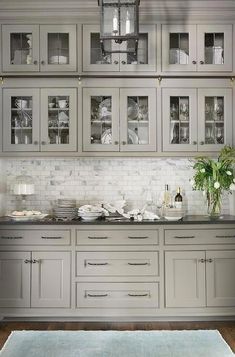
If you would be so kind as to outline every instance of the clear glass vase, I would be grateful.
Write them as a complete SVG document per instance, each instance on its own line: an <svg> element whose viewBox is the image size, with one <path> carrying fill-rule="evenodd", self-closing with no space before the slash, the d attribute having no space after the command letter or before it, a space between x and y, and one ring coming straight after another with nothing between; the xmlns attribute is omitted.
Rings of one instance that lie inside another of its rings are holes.
<svg viewBox="0 0 235 357"><path fill-rule="evenodd" d="M212 218L216 218L220 217L221 214L222 202L221 192L208 192L207 195L207 209L208 215Z"/></svg>

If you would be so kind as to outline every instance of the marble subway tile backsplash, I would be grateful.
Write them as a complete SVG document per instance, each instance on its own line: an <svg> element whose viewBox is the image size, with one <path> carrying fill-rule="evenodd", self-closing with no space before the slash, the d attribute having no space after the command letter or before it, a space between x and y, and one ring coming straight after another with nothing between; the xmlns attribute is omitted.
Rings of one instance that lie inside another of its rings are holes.
<svg viewBox="0 0 235 357"><path fill-rule="evenodd" d="M11 189L12 182L16 176L21 174L26 173L34 178L36 194L27 198L28 208L33 209L50 212L55 204L58 198L76 198L78 205L103 201L113 203L117 200L124 198L128 204L128 209L135 208L142 208L146 201L152 201L154 211L161 200L165 184L169 184L170 191L172 191L174 195L178 186L182 188L186 208L189 214L199 214L206 213L206 207L204 198L200 192L193 191L189 181L193 174L192 165L188 159L154 158L117 158L113 159L105 158L71 158L67 159L9 159L0 161L1 172L5 174L0 179L0 186L6 185L6 192L4 202L0 201L2 208L7 212L9 212L17 208L18 202L16 196L12 194ZM228 213L229 204L227 194L223 201L223 212ZM2 196L0 191L0 200Z"/></svg>

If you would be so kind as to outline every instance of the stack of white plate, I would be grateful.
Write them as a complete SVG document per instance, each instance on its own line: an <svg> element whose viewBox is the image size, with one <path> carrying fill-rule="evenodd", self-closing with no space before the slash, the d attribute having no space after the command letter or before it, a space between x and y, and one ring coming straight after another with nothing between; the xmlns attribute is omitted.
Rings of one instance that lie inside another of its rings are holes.
<svg viewBox="0 0 235 357"><path fill-rule="evenodd" d="M59 198L57 207L54 208L54 214L56 218L63 220L71 220L77 218L77 211L76 204L76 200L72 199L60 199Z"/></svg>

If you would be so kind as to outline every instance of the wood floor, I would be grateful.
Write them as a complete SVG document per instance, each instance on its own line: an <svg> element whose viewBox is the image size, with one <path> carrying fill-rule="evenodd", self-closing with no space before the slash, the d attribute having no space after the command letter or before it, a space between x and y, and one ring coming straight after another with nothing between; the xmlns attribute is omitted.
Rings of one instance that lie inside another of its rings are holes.
<svg viewBox="0 0 235 357"><path fill-rule="evenodd" d="M230 346L234 353L235 351L235 321L223 322L155 322L139 323L133 322L127 323L101 322L103 323L79 322L4 322L0 322L0 349L2 347L12 330L160 330L165 329L163 330L202 329L215 329L219 330L223 337Z"/></svg>

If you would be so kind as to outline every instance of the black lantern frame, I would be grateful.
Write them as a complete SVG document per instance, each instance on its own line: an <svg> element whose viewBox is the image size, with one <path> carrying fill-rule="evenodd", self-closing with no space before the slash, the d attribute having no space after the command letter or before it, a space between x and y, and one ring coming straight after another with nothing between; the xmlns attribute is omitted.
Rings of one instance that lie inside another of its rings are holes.
<svg viewBox="0 0 235 357"><path fill-rule="evenodd" d="M111 53L130 53L137 54L138 47L139 31L139 8L140 0L98 0L98 4L101 8L100 13L100 39L101 49L104 54ZM109 50L105 49L105 40L113 40L115 43L120 44L124 41L134 41L134 47L127 50Z"/></svg>

